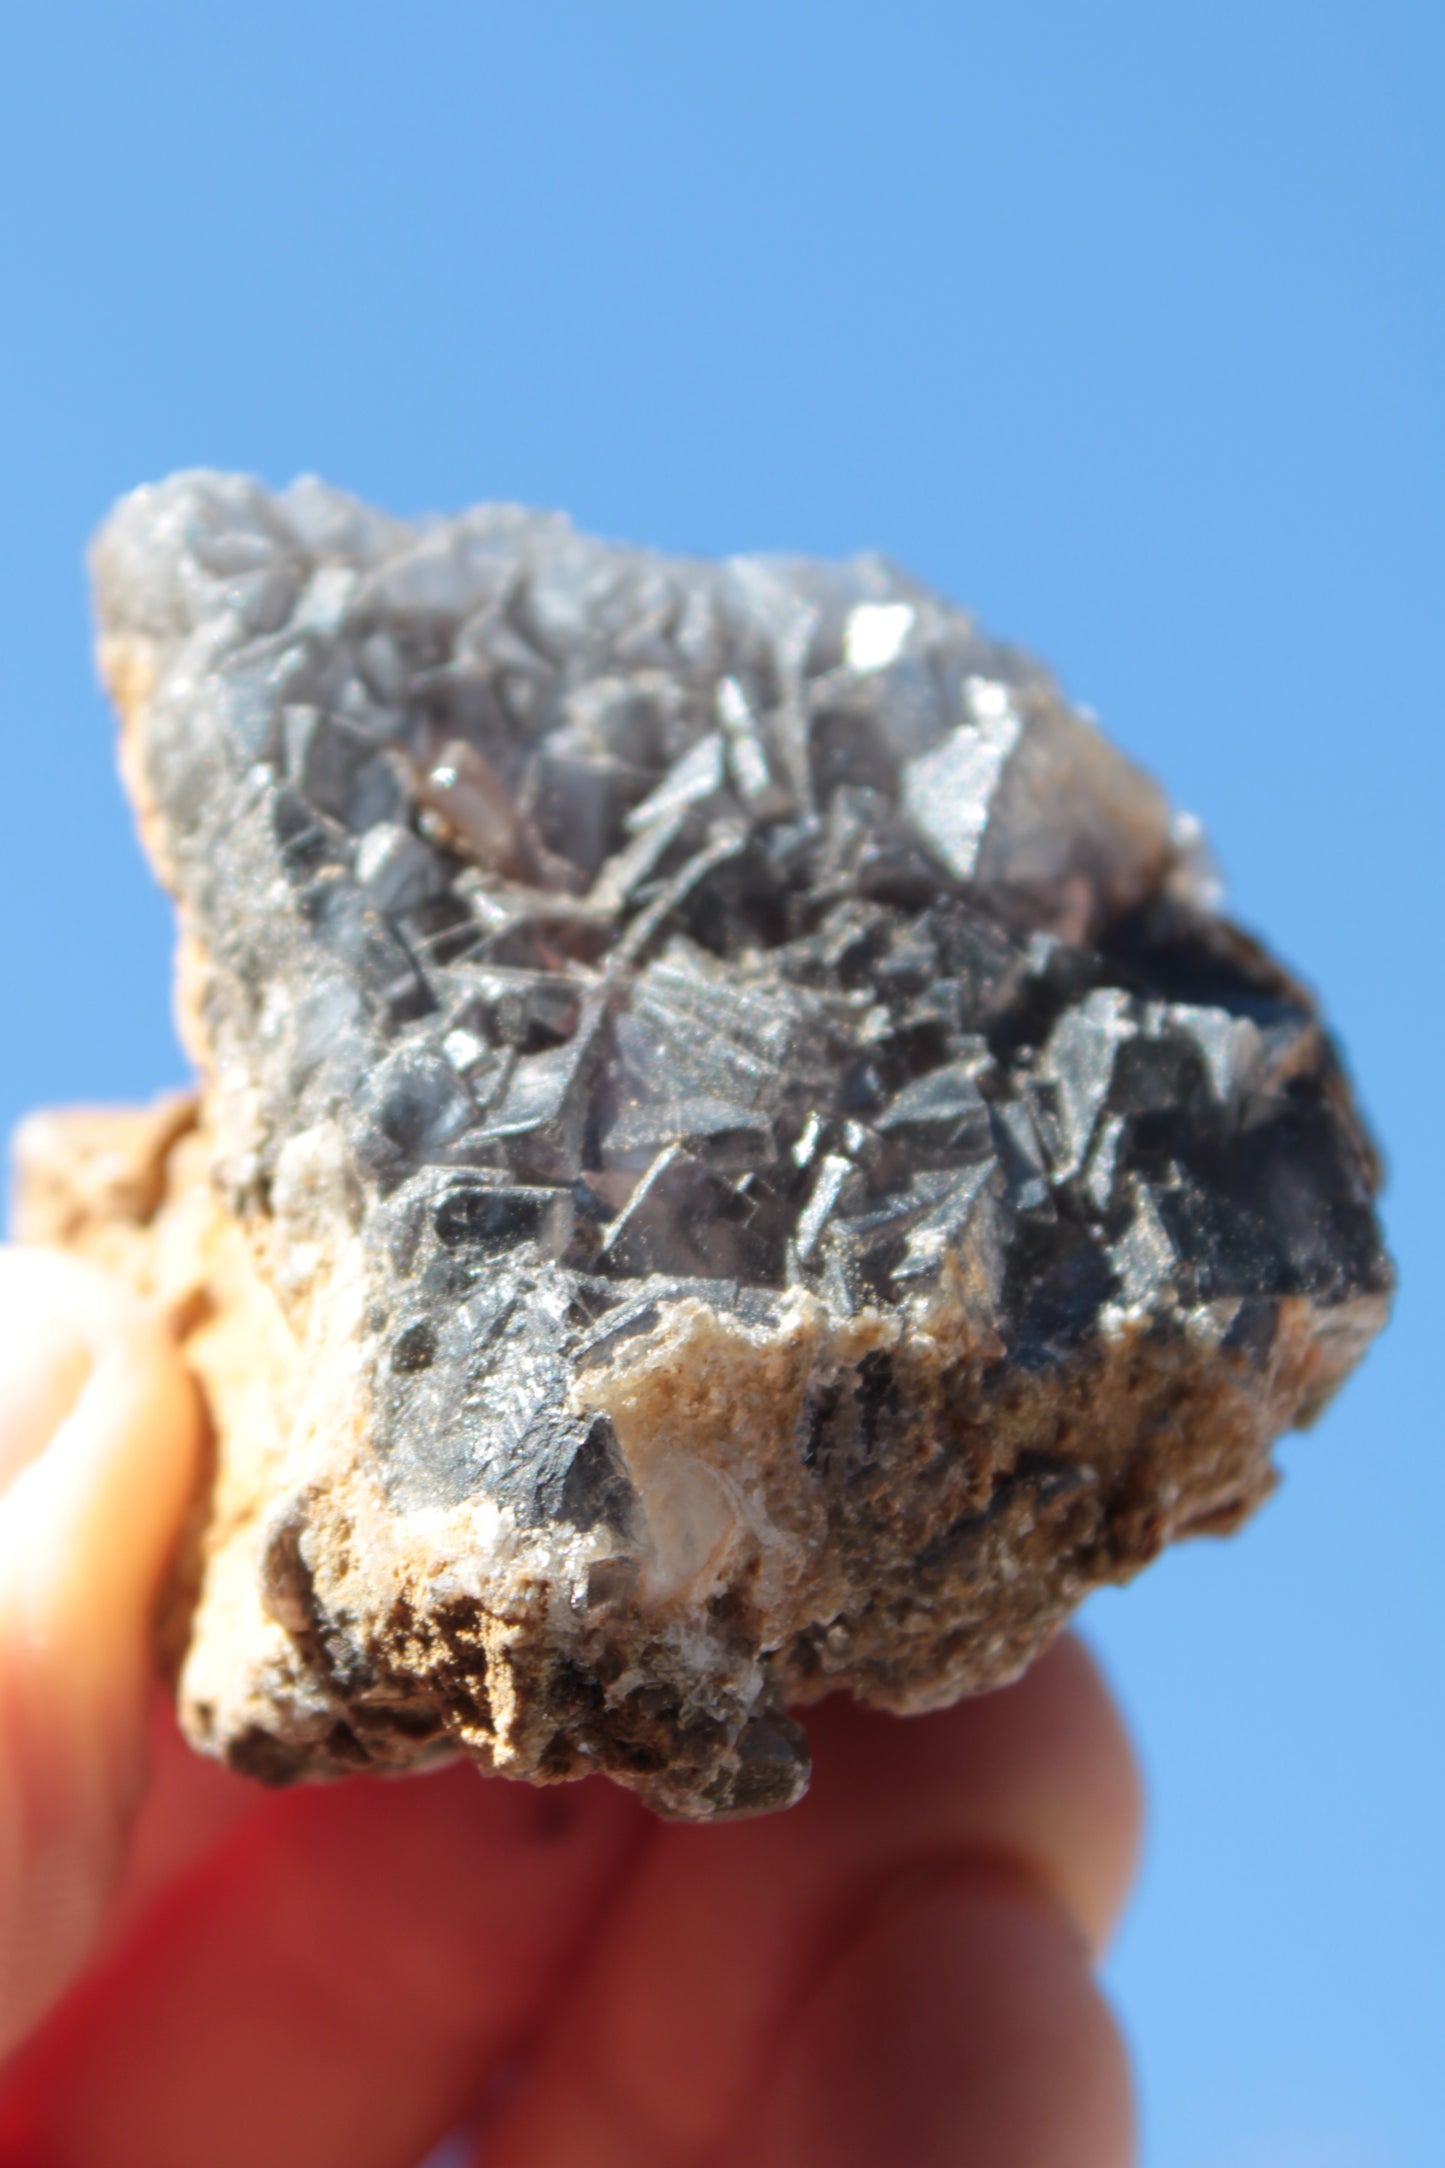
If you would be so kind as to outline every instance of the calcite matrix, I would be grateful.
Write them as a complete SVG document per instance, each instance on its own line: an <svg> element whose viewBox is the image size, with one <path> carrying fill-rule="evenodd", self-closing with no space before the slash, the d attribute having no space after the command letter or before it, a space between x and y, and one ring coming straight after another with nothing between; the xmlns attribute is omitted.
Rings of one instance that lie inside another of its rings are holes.
<svg viewBox="0 0 1445 2168"><path fill-rule="evenodd" d="M194 472L127 498L94 549L103 667L124 719L124 763L152 857L181 914L181 1014L203 1083L199 1114L38 1120L20 1142L27 1230L97 1248L170 1303L213 1406L217 1460L185 1587L181 1708L195 1742L268 1779L468 1753L490 1769L546 1781L604 1769L666 1812L702 1817L787 1804L807 1781L805 1738L788 1710L838 1687L897 1711L933 1706L1016 1674L1090 1586L1127 1576L1175 1535L1232 1527L1269 1487L1272 1438L1314 1414L1380 1325L1390 1280L1370 1208L1377 1172L1330 1045L1302 988L1218 914L1196 836L1029 660L881 559L679 561L582 537L565 519L501 506L405 525L311 479L273 496L250 480Z"/></svg>

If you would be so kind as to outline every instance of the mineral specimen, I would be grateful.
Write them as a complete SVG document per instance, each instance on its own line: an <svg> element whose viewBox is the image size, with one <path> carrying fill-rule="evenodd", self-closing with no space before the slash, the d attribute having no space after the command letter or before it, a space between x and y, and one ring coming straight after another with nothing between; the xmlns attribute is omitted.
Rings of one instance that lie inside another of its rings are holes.
<svg viewBox="0 0 1445 2168"><path fill-rule="evenodd" d="M1381 1325L1390 1281L1371 1211L1376 1164L1308 995L1217 910L1197 836L1030 661L883 560L681 562L581 537L565 519L499 506L408 526L309 478L274 496L250 480L193 472L124 500L95 545L103 668L125 722L123 761L152 858L180 908L182 1023L204 1083L198 1114L38 1120L20 1142L25 1231L97 1247L170 1304L211 1399L217 1459L183 1594L182 1717L194 1742L269 1780L467 1753L489 1769L541 1781L605 1770L665 1812L702 1818L788 1804L806 1784L806 1741L788 1710L836 1688L908 1712L1017 1674L1090 1586L1126 1577L1176 1535L1231 1529L1269 1488L1272 1438L1315 1413Z"/></svg>

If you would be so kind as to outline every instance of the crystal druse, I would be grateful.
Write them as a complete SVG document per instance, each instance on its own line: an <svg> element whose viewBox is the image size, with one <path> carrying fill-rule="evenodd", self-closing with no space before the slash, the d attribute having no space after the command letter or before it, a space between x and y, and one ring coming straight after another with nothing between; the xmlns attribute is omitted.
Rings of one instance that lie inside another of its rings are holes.
<svg viewBox="0 0 1445 2168"><path fill-rule="evenodd" d="M245 479L194 472L125 499L94 547L103 668L124 721L123 761L149 850L181 916L181 1019L203 1083L199 1103L125 1117L37 1117L20 1138L22 1225L108 1256L169 1305L211 1400L217 1459L177 1600L182 1717L194 1742L270 1779L468 1754L490 1769L543 1781L605 1770L666 1812L702 1817L788 1804L807 1781L806 1741L789 1710L838 1687L898 1711L933 1706L1018 1673L1090 1586L1128 1576L1176 1535L1232 1528L1269 1488L1273 1437L1314 1415L1382 1323L1391 1279L1371 1210L1377 1166L1309 996L1218 910L1198 836L1029 660L885 561L675 560L582 537L565 519L502 506L406 525L309 478L276 495Z"/></svg>

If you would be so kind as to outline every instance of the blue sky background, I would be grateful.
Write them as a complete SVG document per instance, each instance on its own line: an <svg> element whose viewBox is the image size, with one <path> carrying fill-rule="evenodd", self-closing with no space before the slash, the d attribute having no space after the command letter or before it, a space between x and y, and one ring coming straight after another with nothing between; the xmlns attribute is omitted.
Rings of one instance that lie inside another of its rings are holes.
<svg viewBox="0 0 1445 2168"><path fill-rule="evenodd" d="M240 465L278 483L309 467L402 511L501 495L562 506L604 533L699 550L883 547L1039 651L1213 833L1239 912L1323 988L1392 1164L1387 1216L1404 1288L1389 1336L1316 1433L1287 1444L1285 1492L1242 1540L1184 1551L1088 1615L1139 1734L1154 1796L1149 1868L1110 1974L1138 2055L1152 2168L1438 2168L1445 2120L1440 1367L1442 1335L1442 595L1445 591L1445 13L1435 0L1214 0L1211 6L800 0L465 4L249 0L245 6L56 3L7 11L0 35L0 725L6 758L0 804L0 1125L36 1101L144 1095L181 1072L168 1020L169 920L132 844L90 666L80 551L113 496L180 464Z"/></svg>

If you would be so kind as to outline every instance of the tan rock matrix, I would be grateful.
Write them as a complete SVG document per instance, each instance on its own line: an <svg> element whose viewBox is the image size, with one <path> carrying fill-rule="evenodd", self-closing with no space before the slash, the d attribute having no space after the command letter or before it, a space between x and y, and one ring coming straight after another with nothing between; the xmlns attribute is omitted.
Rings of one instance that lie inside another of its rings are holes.
<svg viewBox="0 0 1445 2168"><path fill-rule="evenodd" d="M193 472L125 499L94 546L102 666L123 720L123 763L148 850L180 913L180 1009L201 1092L147 1113L35 1116L19 1137L19 1231L103 1255L171 1309L211 1403L215 1457L172 1609L183 1722L195 1744L268 1781L465 1755L534 1782L606 1771L664 1812L703 1818L789 1804L808 1777L796 1707L840 1687L899 1712L933 1707L1016 1675L1091 1586L1126 1578L1177 1535L1231 1529L1270 1488L1272 1439L1315 1414L1382 1324L1391 1279L1372 1214L1377 1165L1309 996L1219 912L1196 833L1030 661L882 559L685 561L583 538L562 518L501 506L405 525L309 478L276 495L245 478Z"/></svg>

